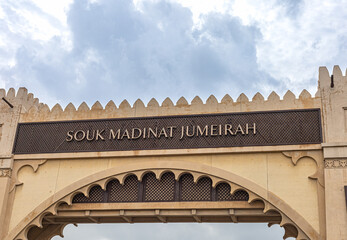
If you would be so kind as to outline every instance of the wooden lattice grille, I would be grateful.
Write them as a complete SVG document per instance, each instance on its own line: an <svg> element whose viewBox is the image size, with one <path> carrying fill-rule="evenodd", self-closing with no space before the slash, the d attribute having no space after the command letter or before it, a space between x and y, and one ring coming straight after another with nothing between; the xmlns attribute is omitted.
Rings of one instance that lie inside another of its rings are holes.
<svg viewBox="0 0 347 240"><path fill-rule="evenodd" d="M242 190L239 190L234 193L235 194L230 194L231 189L229 184L225 183L221 183L216 187L217 197L217 201L248 201L249 198L248 193Z"/></svg>
<svg viewBox="0 0 347 240"><path fill-rule="evenodd" d="M150 173L145 176L144 181L144 201L154 202L163 201L174 201L175 193L175 181L174 174L172 173L166 173L162 176L160 180L156 179L155 175L152 173Z"/></svg>
<svg viewBox="0 0 347 240"><path fill-rule="evenodd" d="M206 177L202 178L196 183L194 183L194 181L193 176L189 174L184 174L180 179L180 199L183 201L211 201L212 199L212 183L211 179Z"/></svg>
<svg viewBox="0 0 347 240"><path fill-rule="evenodd" d="M249 197L248 193L243 190L239 190L232 194L230 192L230 185L226 183L220 183L214 189L212 186L212 180L207 177L202 177L195 183L192 175L187 173L182 175L177 182L173 173L167 172L162 175L160 179L157 179L154 173L147 173L140 182L135 175L131 175L126 178L123 185L116 179L113 180L108 183L105 191L99 186L92 187L89 193L89 197L84 196L84 194L80 193L74 196L73 203L89 203L112 202L152 202L175 201L248 201Z"/></svg>
<svg viewBox="0 0 347 240"><path fill-rule="evenodd" d="M138 195L139 181L138 181L136 176L132 175L125 179L124 185L121 185L118 180L112 180L112 181L108 183L106 193L108 197L108 202L134 202L138 201Z"/></svg>

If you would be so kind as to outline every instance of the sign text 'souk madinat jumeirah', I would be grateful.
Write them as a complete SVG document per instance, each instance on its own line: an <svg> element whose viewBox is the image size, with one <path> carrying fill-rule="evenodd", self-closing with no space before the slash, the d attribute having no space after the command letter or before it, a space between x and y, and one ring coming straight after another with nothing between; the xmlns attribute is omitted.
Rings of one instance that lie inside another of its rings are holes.
<svg viewBox="0 0 347 240"><path fill-rule="evenodd" d="M223 147L280 145L299 144L308 144L321 143L322 139L321 134L320 109L306 109L304 110L292 110L282 111L217 114L173 116L92 120L31 123L20 123L18 127L13 152L15 154L50 153L62 152L105 151L147 150L164 149L214 148Z"/></svg>

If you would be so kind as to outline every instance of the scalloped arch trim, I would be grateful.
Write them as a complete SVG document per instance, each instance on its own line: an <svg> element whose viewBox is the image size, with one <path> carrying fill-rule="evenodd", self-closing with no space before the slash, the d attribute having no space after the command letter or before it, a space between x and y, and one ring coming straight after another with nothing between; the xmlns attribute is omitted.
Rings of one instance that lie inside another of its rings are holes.
<svg viewBox="0 0 347 240"><path fill-rule="evenodd" d="M112 178L116 178L122 183L128 174L135 174L140 180L145 172L153 172L158 178L164 171L170 171L175 174L176 178L183 173L189 173L193 175L195 182L202 176L207 176L212 179L214 187L220 182L227 182L231 187L231 192L241 189L249 193L249 203L258 200L265 202L264 213L271 211L276 211L281 214L282 219L280 225L286 229L286 237L290 236L290 232L295 232L294 228L298 231L297 239L321 239L319 235L307 221L287 204L272 193L252 182L235 174L216 168L201 164L183 162L179 161L163 161L159 162L145 162L138 164L131 164L102 171L82 179L74 183L63 189L44 201L23 219L10 233L5 240L26 240L29 229L35 226L41 227L44 216L50 213L56 215L57 209L62 202L71 205L73 197L78 193L88 194L91 187L96 185L105 186L107 181Z"/></svg>

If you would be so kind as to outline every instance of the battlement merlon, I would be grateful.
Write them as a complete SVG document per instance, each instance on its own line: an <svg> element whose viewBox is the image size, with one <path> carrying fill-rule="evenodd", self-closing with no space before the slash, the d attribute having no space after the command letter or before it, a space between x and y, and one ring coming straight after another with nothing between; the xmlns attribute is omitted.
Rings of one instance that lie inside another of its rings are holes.
<svg viewBox="0 0 347 240"><path fill-rule="evenodd" d="M324 142L330 144L335 143L341 145L341 143L347 143L347 71L344 77L339 66L334 66L333 71L331 76L326 67L319 67L319 93L321 98L322 104L322 112L323 120L322 118L324 137Z"/></svg>
<svg viewBox="0 0 347 240"><path fill-rule="evenodd" d="M324 66L319 69L319 88L322 104L322 114L323 134L324 138L322 144L325 167L324 171L325 185L326 225L327 239L344 239L346 235L346 200L343 195L344 188L347 184L346 174L347 146L347 71L344 77L339 66L334 66L332 76ZM339 227L335 224L339 222Z"/></svg>
<svg viewBox="0 0 347 240"><path fill-rule="evenodd" d="M266 100L260 93L256 93L251 101L246 95L242 93L235 102L227 93L220 102L212 95L207 99L205 103L197 96L189 103L183 96L174 104L170 98L166 98L160 106L157 100L153 98L148 102L147 106L139 99L131 106L126 99L117 107L111 99L104 108L98 101L90 108L84 101L77 109L71 102L64 109L57 103L51 110L47 104L41 103L31 94L26 95L27 91L25 88L20 88L16 96L13 88L11 88L6 95L2 88L0 92L0 99L4 96L7 101L12 104L15 108L21 106L20 122L30 122L49 121L90 119L113 118L136 117L176 115L206 114L213 113L236 112L263 111L298 109L317 108L321 108L321 101L319 96L312 97L310 93L306 90L302 91L298 98L290 91L285 94L282 99L276 92L272 92ZM3 100L0 106L5 112L9 107Z"/></svg>
<svg viewBox="0 0 347 240"><path fill-rule="evenodd" d="M339 87L346 87L347 75L347 68L346 71L345 76L343 76L342 72L339 66L337 65L335 65L333 69L332 75L330 75L328 69L325 67L324 66L319 68L319 80L318 78L319 89L335 89Z"/></svg>
<svg viewBox="0 0 347 240"><path fill-rule="evenodd" d="M17 94L16 95L16 90L14 88L10 88L6 93L5 89L0 89L0 112L4 112L4 111L8 110L8 107L12 108L16 108L20 107L21 112L25 112L29 109L34 106L39 107L45 105L42 103L40 103L38 98L34 98L34 96L32 93L28 93L28 90L24 87L20 87L17 92Z"/></svg>
<svg viewBox="0 0 347 240"><path fill-rule="evenodd" d="M6 110L4 106L5 102L1 100L2 96L15 107L21 106L20 113L20 122L54 121L65 120L90 119L111 118L138 117L154 116L177 115L234 112L263 111L299 109L316 108L322 108L322 104L327 105L327 96L331 93L335 95L341 95L340 91L346 88L347 77L343 76L339 67L335 66L331 77L326 67L320 67L319 71L318 90L315 96L311 96L309 92L304 89L297 98L290 90L281 98L276 92L272 92L266 99L259 93L256 93L251 100L242 92L235 102L227 93L220 102L212 95L207 99L205 103L197 96L189 103L183 96L174 104L170 98L166 98L160 106L157 100L153 98L148 102L147 106L139 99L131 106L126 99L117 107L111 99L104 108L98 101L90 107L84 102L77 107L70 103L64 109L57 103L51 110L47 104L42 103L24 88L19 88L17 95L14 89L10 88L7 93L4 89L0 89L0 108L2 112ZM340 113L343 104L341 103Z"/></svg>

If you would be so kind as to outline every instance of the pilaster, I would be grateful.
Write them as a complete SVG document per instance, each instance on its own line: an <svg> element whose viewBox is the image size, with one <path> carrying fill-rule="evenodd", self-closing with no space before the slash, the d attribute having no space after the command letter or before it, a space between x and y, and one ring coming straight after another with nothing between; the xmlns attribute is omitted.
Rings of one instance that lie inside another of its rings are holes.
<svg viewBox="0 0 347 240"><path fill-rule="evenodd" d="M8 206L8 202L10 185L11 175L12 177L13 159L9 156L0 156L0 227L0 236L4 235L5 229L4 225L7 225L3 222L6 220L6 213Z"/></svg>
<svg viewBox="0 0 347 240"><path fill-rule="evenodd" d="M342 75L340 68L334 65L333 74L330 76L328 70L324 67L319 68L319 91L321 96L322 102L323 132L324 136L323 150L324 162L326 210L326 221L327 239L335 240L347 239L347 214L345 194L344 189L347 184L347 77Z"/></svg>
<svg viewBox="0 0 347 240"><path fill-rule="evenodd" d="M10 185L12 180L14 161L12 155L12 149L19 117L22 110L32 106L33 105L38 104L38 100L33 98L33 94L28 94L26 88L20 88L17 93L12 87L7 93L4 89L0 89L0 239L3 239L8 230L8 215L7 217L8 210L12 204L10 197Z"/></svg>

